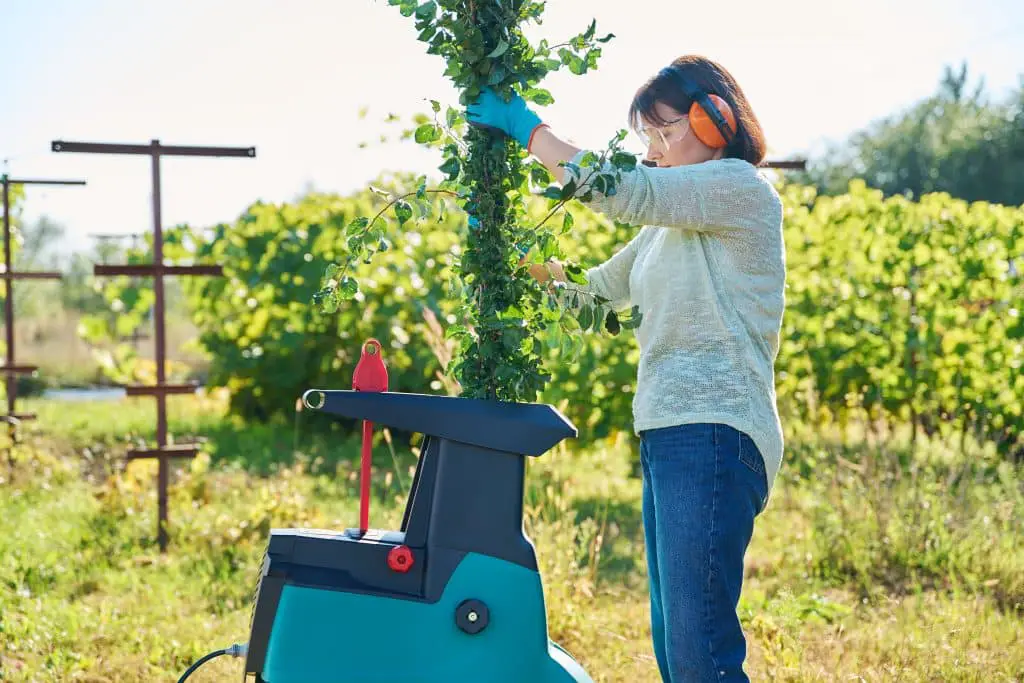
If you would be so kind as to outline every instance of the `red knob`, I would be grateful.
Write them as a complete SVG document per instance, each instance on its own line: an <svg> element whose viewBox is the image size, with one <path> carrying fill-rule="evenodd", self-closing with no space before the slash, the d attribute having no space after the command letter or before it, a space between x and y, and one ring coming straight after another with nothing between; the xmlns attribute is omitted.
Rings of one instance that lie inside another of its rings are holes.
<svg viewBox="0 0 1024 683"><path fill-rule="evenodd" d="M412 551L405 545L392 548L387 555L387 562L390 569L397 572L404 573L410 570L414 563Z"/></svg>

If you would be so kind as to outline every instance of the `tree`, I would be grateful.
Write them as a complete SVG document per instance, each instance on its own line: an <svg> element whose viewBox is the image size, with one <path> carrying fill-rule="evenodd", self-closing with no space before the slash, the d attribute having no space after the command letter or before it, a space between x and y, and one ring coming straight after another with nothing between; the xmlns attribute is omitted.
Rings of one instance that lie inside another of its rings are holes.
<svg viewBox="0 0 1024 683"><path fill-rule="evenodd" d="M816 185L823 194L846 193L850 179L859 178L888 196L900 194L916 197L932 192L944 192L968 201L982 200L1014 206L1024 203L1024 76L1017 89L1001 102L992 102L985 93L983 79L973 89L968 87L967 65L963 63L958 71L946 67L936 93L908 109L885 118L853 136L844 144L831 147L823 157L810 162L807 173L790 176L794 182Z"/></svg>

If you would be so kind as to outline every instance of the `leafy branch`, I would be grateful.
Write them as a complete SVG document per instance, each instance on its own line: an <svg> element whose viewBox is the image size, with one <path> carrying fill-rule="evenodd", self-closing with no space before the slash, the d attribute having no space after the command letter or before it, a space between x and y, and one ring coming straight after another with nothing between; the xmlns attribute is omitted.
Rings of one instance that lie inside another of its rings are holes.
<svg viewBox="0 0 1024 683"><path fill-rule="evenodd" d="M446 175L437 190L427 190L422 182L417 191L392 200L373 219L357 218L346 227L348 257L341 263L328 266L315 300L325 312L336 311L341 302L355 297L359 286L349 270L358 259L368 263L373 255L388 248L381 222L390 207L400 228L414 216L414 205L419 207L418 223L430 217L430 206L423 201L428 191L451 195L472 220L465 237L465 248L455 251L453 288L461 303L456 322L445 333L458 344L448 369L468 396L510 400L531 400L550 377L543 368L548 348L569 355L578 353L582 344L576 332L602 328L593 322L597 317L611 335L639 320L637 311L622 324L606 302L591 294L582 306L569 304L530 277L527 270L533 264L562 256L558 237L572 231L575 222L565 205L574 197L589 201L594 190L613 195L623 172L635 166L636 158L618 148L626 133L621 131L602 154L587 153L580 165L566 164L582 181L571 180L562 187L548 186L539 194L553 201L544 219L528 228L524 199L532 194L529 185L549 184L551 175L537 163L524 170L525 154L517 143L493 131L467 126L464 114L449 106L441 118L441 103L432 100L433 120L417 114L416 127L407 133L419 144L441 149L443 160L438 169ZM514 91L538 107L550 104L555 98L537 84L547 75L564 67L577 76L596 68L602 45L615 36L596 37L596 22L566 42L550 45L543 39L534 47L522 36L521 23L540 19L545 3L538 0L499 1L495 0L388 0L404 16L411 17L428 52L445 58L445 73L460 90L460 105L474 101L485 87L504 97ZM582 269L571 264L566 267L581 286ZM560 230L547 225L560 211L564 212ZM417 201L405 202L415 193Z"/></svg>
<svg viewBox="0 0 1024 683"><path fill-rule="evenodd" d="M354 298L358 291L358 282L348 275L352 265L358 261L369 263L375 254L390 249L390 244L384 236L384 226L378 227L378 223L387 211L392 208L399 226L404 225L413 215L413 206L404 200L413 197L422 200L429 194L457 196L453 191L439 189L428 189L423 184L415 191L406 193L393 198L372 218L358 217L349 223L344 230L347 238L348 256L341 265L335 264L328 265L319 291L314 294L314 302L321 307L324 312L331 313L336 312L341 302ZM371 188L375 193L390 196L385 192L376 188ZM421 216L429 215L430 211L421 209Z"/></svg>

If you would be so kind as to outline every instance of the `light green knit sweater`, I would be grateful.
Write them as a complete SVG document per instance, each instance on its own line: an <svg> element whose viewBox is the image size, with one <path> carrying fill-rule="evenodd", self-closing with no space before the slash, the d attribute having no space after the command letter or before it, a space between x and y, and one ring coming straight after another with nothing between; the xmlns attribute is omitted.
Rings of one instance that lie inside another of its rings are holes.
<svg viewBox="0 0 1024 683"><path fill-rule="evenodd" d="M763 455L770 492L782 460L783 436L776 405L774 372L785 300L785 255L782 231L782 203L772 184L751 164L742 160L725 159L671 168L639 167L624 174L615 194L610 197L595 191L589 207L617 220L642 227L633 239L607 261L587 272L589 290L612 301L616 309L637 305L643 318L636 333L640 351L637 386L633 403L634 431L701 422L724 423L749 435ZM574 176L580 185L580 177L568 170L565 181ZM570 161L581 164L583 151Z"/></svg>

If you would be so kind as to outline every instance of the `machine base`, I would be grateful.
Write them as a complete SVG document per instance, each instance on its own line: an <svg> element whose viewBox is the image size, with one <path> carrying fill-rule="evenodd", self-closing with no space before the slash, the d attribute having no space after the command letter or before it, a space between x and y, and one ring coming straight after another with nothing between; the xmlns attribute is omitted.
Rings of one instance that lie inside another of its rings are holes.
<svg viewBox="0 0 1024 683"><path fill-rule="evenodd" d="M290 585L283 586L274 617L261 678L265 683L454 683L458 682L517 683L592 683L591 679L571 656L548 639L541 576L523 566L471 552L460 561L438 602L431 603ZM488 624L474 635L466 632L457 625L456 613L459 605L472 598L487 605Z"/></svg>

